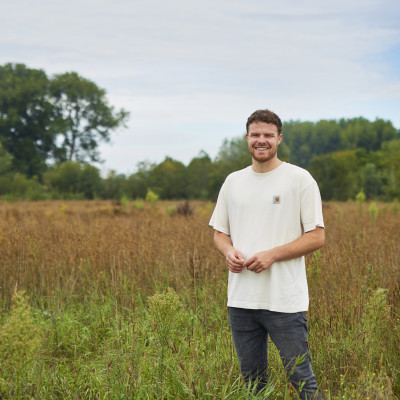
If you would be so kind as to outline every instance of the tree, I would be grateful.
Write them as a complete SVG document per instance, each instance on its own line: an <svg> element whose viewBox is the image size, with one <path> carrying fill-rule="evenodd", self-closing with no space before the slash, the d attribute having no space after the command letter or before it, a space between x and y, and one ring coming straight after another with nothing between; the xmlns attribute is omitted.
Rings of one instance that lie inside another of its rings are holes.
<svg viewBox="0 0 400 400"><path fill-rule="evenodd" d="M156 165L148 161L142 161L137 164L138 169L137 172L131 175L127 178L125 188L123 193L132 199L145 199L149 186L149 181L152 170Z"/></svg>
<svg viewBox="0 0 400 400"><path fill-rule="evenodd" d="M12 172L11 174L12 164L12 157L3 147L0 142L0 195L8 193L10 190L12 178Z"/></svg>
<svg viewBox="0 0 400 400"><path fill-rule="evenodd" d="M304 167L308 165L313 154L310 147L312 144L311 136L314 129L314 124L311 122L289 121L284 123L282 132L283 140L280 146L284 143L287 149L286 152L288 155L286 161L290 158L290 161L297 165ZM283 158L281 148L278 152L279 158Z"/></svg>
<svg viewBox="0 0 400 400"><path fill-rule="evenodd" d="M110 170L106 178L103 183L103 197L107 199L111 199L120 200L127 193L124 193L124 188L126 184L126 176L123 174L117 174L117 172L113 170Z"/></svg>
<svg viewBox="0 0 400 400"><path fill-rule="evenodd" d="M14 170L25 174L29 177L41 175L47 167L45 161L55 148L55 132L52 128L52 122L54 118L54 109L48 95L49 79L43 70L31 69L22 64L7 64L0 67L0 140L6 151L12 155L12 165Z"/></svg>
<svg viewBox="0 0 400 400"><path fill-rule="evenodd" d="M11 171L12 167L12 157L4 148L0 142L0 176L7 174Z"/></svg>
<svg viewBox="0 0 400 400"><path fill-rule="evenodd" d="M383 184L382 190L386 199L400 198L400 184L399 186L400 178L400 140L392 140L384 143L380 151L381 155L381 160L380 166L382 169L382 173L384 185Z"/></svg>
<svg viewBox="0 0 400 400"><path fill-rule="evenodd" d="M110 141L110 132L124 124L129 114L124 110L115 111L113 107L109 106L105 97L106 92L91 81L80 76L75 71L57 75L51 80L50 91L55 107L57 115L56 125L58 132L62 138L61 146L54 154L55 159L59 161L73 160L82 161L100 161L97 149L99 141Z"/></svg>
<svg viewBox="0 0 400 400"><path fill-rule="evenodd" d="M54 165L52 168L48 169L44 175L44 180L48 187L56 191L57 193L67 197L72 196L84 197L87 199L93 199L101 193L103 188L103 183L99 169L88 164L84 164L74 161L68 161L63 163Z"/></svg>
<svg viewBox="0 0 400 400"><path fill-rule="evenodd" d="M0 142L12 157L12 165L14 170L30 177L36 176L40 177L47 168L47 161L99 161L98 145L100 141L109 141L111 132L126 122L128 113L124 110L115 111L113 107L108 105L105 95L105 90L101 89L94 83L80 76L75 72L65 73L49 78L43 70L27 68L24 64L9 64L0 67Z"/></svg>
<svg viewBox="0 0 400 400"><path fill-rule="evenodd" d="M151 188L163 199L177 199L186 198L186 187L185 166L180 162L169 157L166 157L164 161L156 166L152 169L149 181L150 188Z"/></svg>
<svg viewBox="0 0 400 400"><path fill-rule="evenodd" d="M379 175L376 165L372 163L367 163L364 168L364 191L367 198L374 198L381 193L382 181Z"/></svg>
<svg viewBox="0 0 400 400"><path fill-rule="evenodd" d="M354 198L362 186L359 174L360 164L358 154L360 150L347 150L321 155L314 157L310 165L310 172L319 184L322 200L338 200L343 201Z"/></svg>
<svg viewBox="0 0 400 400"><path fill-rule="evenodd" d="M84 164L81 168L81 174L79 184L79 192L83 194L86 199L93 199L100 195L103 189L103 182L100 173L99 169L94 166L88 164Z"/></svg>
<svg viewBox="0 0 400 400"><path fill-rule="evenodd" d="M44 177L44 181L52 188L57 190L61 194L66 195L70 194L74 195L78 194L79 190L79 184L81 176L81 167L80 163L71 161L55 165L45 173Z"/></svg>
<svg viewBox="0 0 400 400"><path fill-rule="evenodd" d="M203 151L201 151L197 157L193 158L189 164L186 169L187 185L187 194L189 198L206 199L208 198L209 190L209 177L211 169L212 162L208 154Z"/></svg>
<svg viewBox="0 0 400 400"><path fill-rule="evenodd" d="M314 126L312 132L310 145L312 150L311 152L313 155L318 154L322 154L331 153L340 150L340 128L338 123L334 120L319 120ZM310 155L309 162L312 158Z"/></svg>

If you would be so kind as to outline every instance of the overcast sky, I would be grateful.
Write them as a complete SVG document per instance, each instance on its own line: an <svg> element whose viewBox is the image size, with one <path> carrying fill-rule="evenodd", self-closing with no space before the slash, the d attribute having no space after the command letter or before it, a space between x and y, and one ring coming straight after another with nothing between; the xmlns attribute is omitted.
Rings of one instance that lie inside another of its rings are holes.
<svg viewBox="0 0 400 400"><path fill-rule="evenodd" d="M128 174L135 171L138 162L146 160L159 163L168 155L186 164L202 150L214 158L224 139L236 137L244 133L247 117L258 108L270 108L284 120L311 120L347 118L362 116L372 120L378 117L392 121L396 128L400 128L400 0L305 0L274 1L266 0L112 0L0 0L0 64L21 62L32 68L44 69L48 75L74 71L105 89L110 103L131 113L127 129L122 129L112 135L112 144L101 145L101 155L105 162L101 168L104 173L111 169Z"/></svg>

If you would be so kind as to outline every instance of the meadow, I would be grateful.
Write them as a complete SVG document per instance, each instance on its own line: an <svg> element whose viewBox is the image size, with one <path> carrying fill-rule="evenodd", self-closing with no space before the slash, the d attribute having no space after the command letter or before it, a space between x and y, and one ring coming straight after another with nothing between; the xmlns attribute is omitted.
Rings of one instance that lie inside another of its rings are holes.
<svg viewBox="0 0 400 400"><path fill-rule="evenodd" d="M187 208L176 202L158 202L152 205L146 202L68 201L44 201L36 202L0 203L0 399L296 399L297 395L289 385L274 346L270 343L270 384L263 394L255 395L244 386L231 339L226 304L227 271L223 257L213 248L213 230L207 225L214 205L206 202L191 202ZM400 395L400 216L397 202L372 204L325 202L326 246L307 257L307 271L310 291L309 340L314 370L325 399L399 399Z"/></svg>

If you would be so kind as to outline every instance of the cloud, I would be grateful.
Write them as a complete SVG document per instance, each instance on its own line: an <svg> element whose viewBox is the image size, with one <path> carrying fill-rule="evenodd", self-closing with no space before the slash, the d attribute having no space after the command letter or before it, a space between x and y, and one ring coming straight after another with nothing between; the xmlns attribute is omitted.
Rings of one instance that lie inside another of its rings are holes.
<svg viewBox="0 0 400 400"><path fill-rule="evenodd" d="M317 120L323 118L363 116L371 119L382 117L391 120L400 127L400 75L399 71L400 49L400 8L397 0L340 0L329 3L315 0L275 2L268 0L229 0L195 2L178 0L150 0L145 2L137 0L72 0L68 2L49 0L15 0L0 4L0 62L22 62L31 67L42 68L50 74L74 70L107 90L110 103L132 111L129 129L114 136L114 146L101 148L109 167L125 172L131 164L147 158L159 162L166 154L186 162L202 149L214 156L223 139L241 134L248 115L257 108L270 107L285 119ZM125 158L126 148L134 159ZM152 140L161 145L155 149Z"/></svg>

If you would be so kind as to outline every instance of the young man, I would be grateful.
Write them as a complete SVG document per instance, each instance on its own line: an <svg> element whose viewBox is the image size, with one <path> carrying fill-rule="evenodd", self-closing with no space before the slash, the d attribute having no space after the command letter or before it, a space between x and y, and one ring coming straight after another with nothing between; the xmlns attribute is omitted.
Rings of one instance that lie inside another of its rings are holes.
<svg viewBox="0 0 400 400"><path fill-rule="evenodd" d="M267 383L267 340L269 335L279 351L290 381L299 392L301 399L322 399L312 370L307 341L307 321L305 313L309 303L304 255L324 246L324 227L320 194L316 182L306 170L277 159L277 150L282 138L282 122L276 114L268 110L258 110L249 117L246 125L248 149L252 157L252 165L229 175L222 186L210 224L215 229L214 240L215 246L225 257L229 271L228 292L228 308L233 339L242 374L247 383L257 382L257 391L261 390Z"/></svg>

